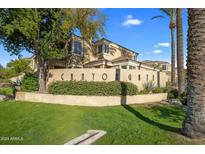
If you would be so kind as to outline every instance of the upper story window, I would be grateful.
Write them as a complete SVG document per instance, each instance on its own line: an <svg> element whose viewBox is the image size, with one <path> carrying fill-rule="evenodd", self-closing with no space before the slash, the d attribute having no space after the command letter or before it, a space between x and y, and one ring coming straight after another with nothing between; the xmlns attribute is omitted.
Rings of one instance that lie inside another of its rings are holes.
<svg viewBox="0 0 205 154"><path fill-rule="evenodd" d="M79 41L74 41L73 44L73 53L78 54L82 54L82 43Z"/></svg>
<svg viewBox="0 0 205 154"><path fill-rule="evenodd" d="M167 70L167 65L162 65L162 70Z"/></svg>
<svg viewBox="0 0 205 154"><path fill-rule="evenodd" d="M134 66L129 66L129 69L136 69L136 67Z"/></svg>
<svg viewBox="0 0 205 154"><path fill-rule="evenodd" d="M109 54L109 46L106 44L101 44L103 45L99 45L98 48L98 52L100 53L104 53Z"/></svg>

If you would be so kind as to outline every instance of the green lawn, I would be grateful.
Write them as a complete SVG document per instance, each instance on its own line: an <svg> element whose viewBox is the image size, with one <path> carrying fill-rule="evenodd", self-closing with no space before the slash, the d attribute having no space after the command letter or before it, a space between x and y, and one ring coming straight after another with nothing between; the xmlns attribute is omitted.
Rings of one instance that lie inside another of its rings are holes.
<svg viewBox="0 0 205 154"><path fill-rule="evenodd" d="M96 142L95 144L194 144L201 143L203 142L192 141L180 135L180 128L185 114L183 110L174 106L164 105L159 105L155 106L151 105L142 105L107 107L84 107L60 105L35 103L21 102L21 103L13 101L14 102L0 102L0 137L23 137L23 141L4 141L0 138L0 144L63 144L71 139L80 135L90 129L101 129L107 131L107 134Z"/></svg>

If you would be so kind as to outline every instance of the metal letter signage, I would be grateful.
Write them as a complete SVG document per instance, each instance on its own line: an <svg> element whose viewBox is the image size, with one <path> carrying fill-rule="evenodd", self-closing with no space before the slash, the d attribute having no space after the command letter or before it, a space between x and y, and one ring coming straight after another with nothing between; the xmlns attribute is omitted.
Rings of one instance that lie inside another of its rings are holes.
<svg viewBox="0 0 205 154"><path fill-rule="evenodd" d="M102 78L103 80L107 80L107 74L105 73L103 73Z"/></svg>
<svg viewBox="0 0 205 154"><path fill-rule="evenodd" d="M131 74L129 74L128 77L129 80L131 80Z"/></svg>
<svg viewBox="0 0 205 154"><path fill-rule="evenodd" d="M61 74L61 79L64 80L63 75L64 77L64 73Z"/></svg>

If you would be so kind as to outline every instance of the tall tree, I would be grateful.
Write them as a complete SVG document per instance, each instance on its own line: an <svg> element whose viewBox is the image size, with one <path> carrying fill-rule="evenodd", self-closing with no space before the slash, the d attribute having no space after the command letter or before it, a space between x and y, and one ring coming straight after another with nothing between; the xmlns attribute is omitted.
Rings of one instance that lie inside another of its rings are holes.
<svg viewBox="0 0 205 154"><path fill-rule="evenodd" d="M200 138L205 137L205 45L204 47L205 41L205 9L188 9L188 61L187 65L188 81L188 93L187 100L188 100L187 104L188 108L184 122L182 131L186 135L193 138Z"/></svg>
<svg viewBox="0 0 205 154"><path fill-rule="evenodd" d="M83 8L79 9L76 9L76 15L75 17L77 26L81 33L81 35L83 39L84 46L86 46L85 42L86 43L90 44L91 50L86 50L87 52L85 53L84 60L85 62L90 60L90 56L92 55L92 57L96 55L94 48L91 47L93 46L92 43L93 39L97 39L99 38L99 34L102 35L106 34L105 33L104 29L105 25L105 21L107 20L107 17L98 10L94 9L88 9ZM90 51L92 52L89 52Z"/></svg>
<svg viewBox="0 0 205 154"><path fill-rule="evenodd" d="M176 9L174 8L163 8L161 9L160 9L162 13L163 13L168 17L170 21L169 26L171 34L171 51L172 49L171 56L171 85L174 86L175 86L175 58L176 60L175 54L176 50L175 52L175 31L174 33L176 25L175 23L176 15ZM161 18L165 18L166 17L159 15L160 16L155 16L151 19Z"/></svg>
<svg viewBox="0 0 205 154"><path fill-rule="evenodd" d="M88 20L83 18L80 19L76 17L75 9L0 9L0 41L4 46L6 50L13 54L17 54L17 55L21 53L21 51L25 50L34 54L36 58L38 66L39 92L45 92L46 88L46 73L47 71L46 60L54 58L60 58L64 56L68 41L68 33L73 31L79 27L77 20ZM92 19L93 13L89 15L89 23L94 23ZM98 30L97 28L94 30Z"/></svg>
<svg viewBox="0 0 205 154"><path fill-rule="evenodd" d="M60 17L62 9L0 9L0 29L1 27L0 35L0 39L4 46L7 51L13 54L19 55L23 50L27 50L29 52L33 53L36 57L38 66L39 86L39 92L45 92L46 82L46 77L45 60L53 56L58 56L58 53L60 53L59 47L55 46L57 41L62 35L61 27L63 23L59 20L62 20L63 16Z"/></svg>
<svg viewBox="0 0 205 154"><path fill-rule="evenodd" d="M183 93L184 91L184 79L185 81L184 74L184 70L183 53L183 37L182 20L182 9L180 8L178 8L177 11L176 23L177 35L177 70L178 80L178 84L179 94Z"/></svg>

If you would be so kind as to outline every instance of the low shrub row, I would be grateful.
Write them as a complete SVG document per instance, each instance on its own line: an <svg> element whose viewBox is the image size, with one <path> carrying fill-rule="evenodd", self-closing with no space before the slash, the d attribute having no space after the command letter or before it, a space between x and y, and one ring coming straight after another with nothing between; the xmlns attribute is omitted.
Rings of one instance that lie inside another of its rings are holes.
<svg viewBox="0 0 205 154"><path fill-rule="evenodd" d="M96 82L78 81L80 82L74 81L57 81L59 82L54 82L48 85L48 92L52 94L74 95L92 95L97 96L95 95L102 96L107 96L126 95L135 95L138 93L138 89L136 85L132 84L133 83L115 81L111 82Z"/></svg>
<svg viewBox="0 0 205 154"><path fill-rule="evenodd" d="M139 92L139 94L143 94L156 93L168 93L170 90L170 88L166 87L156 87L152 88L152 90L144 89Z"/></svg>
<svg viewBox="0 0 205 154"><path fill-rule="evenodd" d="M156 87L158 88L154 88L152 91L152 93L167 93L169 90L169 88L165 87Z"/></svg>

